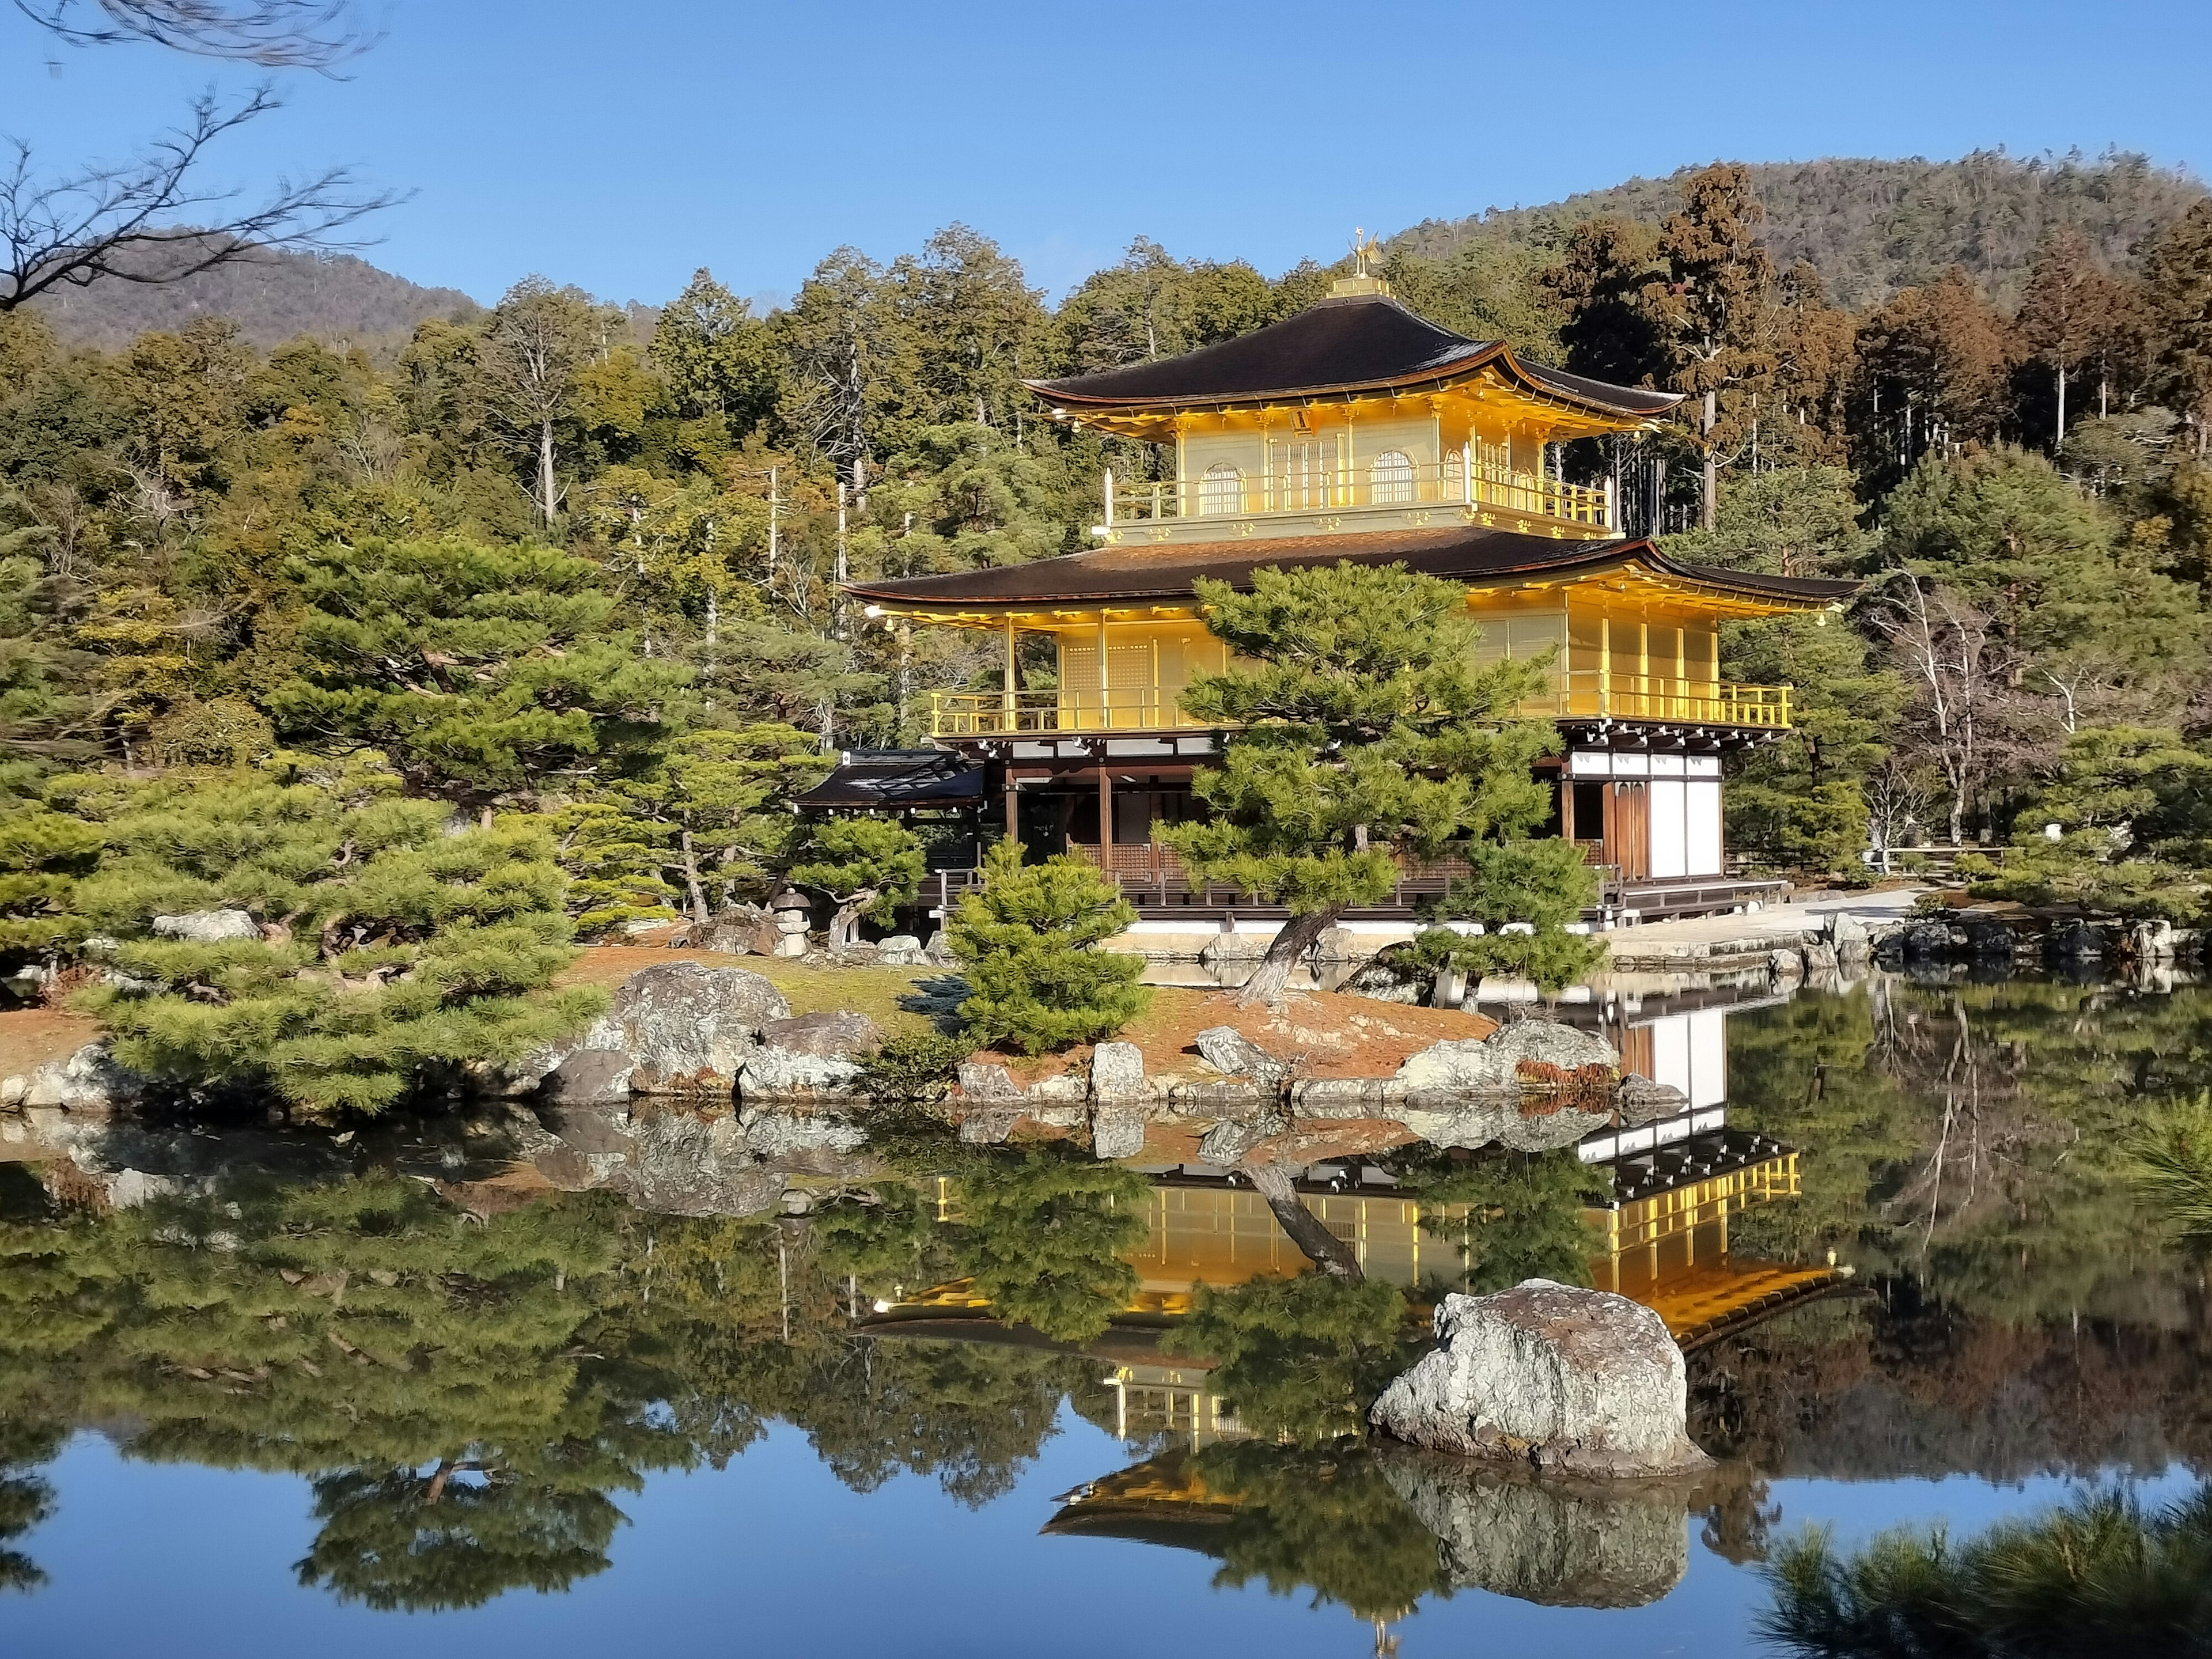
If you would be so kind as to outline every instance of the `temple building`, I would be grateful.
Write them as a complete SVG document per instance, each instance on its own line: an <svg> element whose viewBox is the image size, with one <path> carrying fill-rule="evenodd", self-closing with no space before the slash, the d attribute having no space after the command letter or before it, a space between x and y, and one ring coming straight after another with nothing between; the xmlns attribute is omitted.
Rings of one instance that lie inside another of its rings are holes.
<svg viewBox="0 0 2212 1659"><path fill-rule="evenodd" d="M1223 669L1227 648L1207 632L1193 588L1200 576L1244 585L1261 567L1393 562L1462 585L1487 657L1549 658L1550 685L1524 712L1558 721L1564 750L1547 768L1557 797L1557 832L1581 842L1607 876L1607 920L1727 907L1742 897L1723 878L1723 756L1776 738L1790 726L1790 688L1733 683L1718 653L1722 622L1835 608L1850 584L1726 571L1684 562L1625 534L1615 482L1569 483L1561 462L1570 442L1649 431L1677 395L1610 385L1524 361L1504 343L1473 341L1425 321L1395 301L1379 277L1344 278L1329 298L1279 323L1184 356L1030 386L1056 420L1158 447L1162 478L1118 481L1109 471L1090 550L1030 563L848 585L872 618L986 632L1000 643L997 689L933 696L930 737L982 766L984 808L1030 847L1083 848L1116 877L1145 915L1261 912L1228 893L1193 893L1154 830L1200 811L1190 783L1224 736L1184 714L1178 696L1194 674ZM1402 915L1454 872L1412 869L1380 915ZM1024 669L1048 642L1051 684L1030 684Z"/></svg>

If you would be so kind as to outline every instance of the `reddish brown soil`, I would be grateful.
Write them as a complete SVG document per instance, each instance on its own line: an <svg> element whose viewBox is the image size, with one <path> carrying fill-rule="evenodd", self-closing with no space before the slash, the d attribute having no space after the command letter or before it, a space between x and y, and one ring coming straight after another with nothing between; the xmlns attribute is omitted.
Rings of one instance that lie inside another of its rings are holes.
<svg viewBox="0 0 2212 1659"><path fill-rule="evenodd" d="M1409 1007L1342 994L1315 992L1291 993L1279 1012L1263 1008L1238 1009L1230 992L1165 986L1156 988L1149 1012L1120 1035L1144 1050L1147 1076L1202 1074L1194 1040L1200 1031L1218 1025L1232 1026L1267 1052L1294 1062L1301 1078L1388 1078L1413 1054L1441 1040L1480 1038L1497 1028L1491 1019L1461 1011ZM983 1057L1003 1060L1017 1079L1024 1085L1067 1070L1088 1070L1090 1049L1034 1060L994 1054Z"/></svg>
<svg viewBox="0 0 2212 1659"><path fill-rule="evenodd" d="M98 1037L98 1024L88 1016L64 1010L40 1007L0 1012L0 1076L23 1076L42 1062L64 1058Z"/></svg>

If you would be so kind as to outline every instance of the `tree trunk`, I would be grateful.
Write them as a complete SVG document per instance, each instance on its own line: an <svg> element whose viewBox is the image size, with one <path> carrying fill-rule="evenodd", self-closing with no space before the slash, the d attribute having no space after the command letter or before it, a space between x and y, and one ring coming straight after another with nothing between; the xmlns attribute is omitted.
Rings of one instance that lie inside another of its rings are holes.
<svg viewBox="0 0 2212 1659"><path fill-rule="evenodd" d="M541 421L538 450L538 479L541 515L546 526L551 526L556 505L554 458L553 422L550 416Z"/></svg>
<svg viewBox="0 0 2212 1659"><path fill-rule="evenodd" d="M680 844L686 888L692 920L702 928L710 925L711 918L701 880L697 857L690 829L685 828L680 832Z"/></svg>
<svg viewBox="0 0 2212 1659"><path fill-rule="evenodd" d="M1336 1236L1298 1198L1290 1173L1279 1164L1239 1164L1237 1167L1267 1202L1278 1224L1297 1248L1325 1274L1354 1284L1364 1280L1364 1273L1353 1250Z"/></svg>
<svg viewBox="0 0 2212 1659"><path fill-rule="evenodd" d="M1715 528L1717 513L1717 461L1712 442L1712 434L1717 425L1717 393L1708 390L1704 395L1702 414L1703 456L1701 492L1701 529L1710 532Z"/></svg>
<svg viewBox="0 0 2212 1659"><path fill-rule="evenodd" d="M832 951L845 948L853 943L861 912L880 896L880 889L865 889L838 902L828 931L827 947Z"/></svg>
<svg viewBox="0 0 2212 1659"><path fill-rule="evenodd" d="M1340 909L1332 908L1291 917L1277 934L1252 975L1238 990L1236 1000L1238 1006L1280 1006L1285 997L1288 972L1336 921Z"/></svg>
<svg viewBox="0 0 2212 1659"><path fill-rule="evenodd" d="M2058 366L2057 378L2057 403L2056 441L2057 447L2063 447L2066 433L2066 397L2068 383L2067 372L2063 362Z"/></svg>

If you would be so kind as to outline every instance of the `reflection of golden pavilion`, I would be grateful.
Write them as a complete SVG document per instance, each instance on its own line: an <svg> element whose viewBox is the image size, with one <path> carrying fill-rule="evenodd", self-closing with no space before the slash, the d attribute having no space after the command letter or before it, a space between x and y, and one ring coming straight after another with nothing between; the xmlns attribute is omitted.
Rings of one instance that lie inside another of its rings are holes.
<svg viewBox="0 0 2212 1659"><path fill-rule="evenodd" d="M1738 1258L1729 1252L1730 1219L1747 1209L1799 1195L1798 1152L1764 1137L1718 1127L1670 1139L1638 1134L1643 1148L1594 1168L1611 1177L1613 1197L1582 1211L1592 1238L1589 1282L1654 1308L1685 1348L1830 1288L1848 1272L1830 1266L1801 1267ZM1218 1172L1176 1171L1157 1176L1146 1199L1146 1237L1127 1257L1139 1274L1139 1286L1123 1314L1139 1323L1189 1313L1195 1285L1227 1286L1306 1272L1312 1264L1284 1232L1260 1194ZM1428 1205L1390 1193L1388 1170L1352 1159L1308 1167L1299 1200L1353 1252L1365 1274L1415 1291L1436 1293L1461 1287L1473 1219L1466 1205ZM1151 1433L1167 1431L1207 1438L1235 1433L1215 1404L1201 1401L1203 1368L1123 1367L1114 1386L1127 1389L1121 1413ZM883 1310L890 1316L989 1312L988 1304L963 1279L928 1289ZM938 1216L950 1221L959 1213L956 1184L939 1182Z"/></svg>

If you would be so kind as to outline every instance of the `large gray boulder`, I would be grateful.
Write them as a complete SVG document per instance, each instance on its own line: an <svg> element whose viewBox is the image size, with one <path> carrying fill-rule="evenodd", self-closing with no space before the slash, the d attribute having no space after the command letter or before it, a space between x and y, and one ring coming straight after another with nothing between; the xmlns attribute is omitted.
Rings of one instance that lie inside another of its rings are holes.
<svg viewBox="0 0 2212 1659"><path fill-rule="evenodd" d="M1555 1021L1532 1018L1511 1021L1481 1039L1443 1040L1408 1057L1396 1073L1396 1079L1413 1093L1475 1093L1517 1088L1522 1083L1522 1067L1549 1067L1567 1074L1589 1066L1613 1066L1619 1057L1610 1045L1594 1033Z"/></svg>
<svg viewBox="0 0 2212 1659"><path fill-rule="evenodd" d="M1684 1577L1688 1565L1686 1500L1693 1490L1680 1484L1581 1481L1511 1474L1407 1449L1385 1449L1377 1459L1383 1479L1438 1541L1440 1561L1453 1584L1549 1606L1624 1607L1647 1605L1668 1594Z"/></svg>
<svg viewBox="0 0 2212 1659"><path fill-rule="evenodd" d="M608 1012L575 1042L551 1054L546 1070L566 1069L583 1054L592 1051L620 1054L630 1063L624 1086L636 1093L728 1093L767 1024L790 1018L789 1005L769 981L749 971L678 960L641 969L617 988ZM585 1062L588 1068L605 1071L605 1062Z"/></svg>
<svg viewBox="0 0 2212 1659"><path fill-rule="evenodd" d="M16 1103L24 1108L58 1108L74 1115L104 1116L139 1102L148 1091L147 1080L115 1062L110 1045L105 1040L83 1046L64 1059L43 1062L30 1072Z"/></svg>
<svg viewBox="0 0 2212 1659"><path fill-rule="evenodd" d="M800 1098L846 1090L861 1071L864 1060L881 1047L884 1034L872 1020L860 1013L839 1011L769 1020L760 1030L761 1045L745 1054L739 1085L749 1097Z"/></svg>
<svg viewBox="0 0 2212 1659"><path fill-rule="evenodd" d="M204 911L152 916L149 928L157 935L192 943L211 943L232 940L261 940L264 936L260 927L246 909L225 908Z"/></svg>
<svg viewBox="0 0 2212 1659"><path fill-rule="evenodd" d="M1141 1093L1146 1080L1143 1051L1135 1044L1124 1042L1103 1042L1094 1048L1091 1072L1091 1091L1093 1097L1100 1101L1133 1099Z"/></svg>
<svg viewBox="0 0 2212 1659"><path fill-rule="evenodd" d="M1231 1026L1218 1026L1199 1032L1194 1042L1203 1060L1216 1070L1229 1075L1248 1077L1260 1085L1273 1087L1287 1073L1288 1066Z"/></svg>
<svg viewBox="0 0 2212 1659"><path fill-rule="evenodd" d="M1434 1314L1439 1346L1395 1380L1372 1408L1370 1420L1394 1437L1434 1450L1593 1476L1661 1476L1702 1468L1710 1461L1686 1437L1686 1374L1681 1353L1656 1312L1617 1295L1532 1279L1504 1291L1485 1297L1448 1295Z"/></svg>

